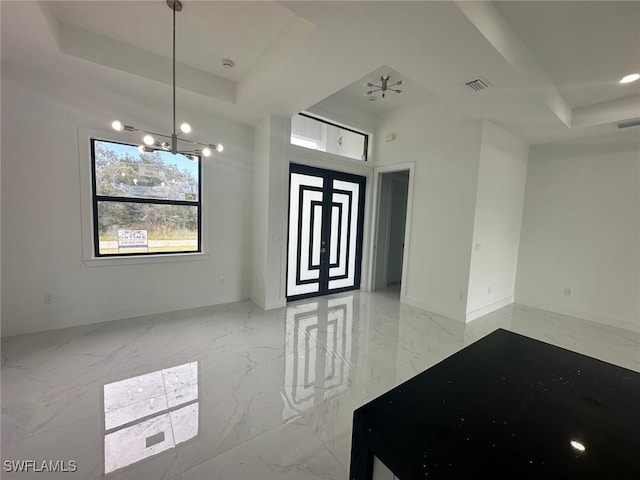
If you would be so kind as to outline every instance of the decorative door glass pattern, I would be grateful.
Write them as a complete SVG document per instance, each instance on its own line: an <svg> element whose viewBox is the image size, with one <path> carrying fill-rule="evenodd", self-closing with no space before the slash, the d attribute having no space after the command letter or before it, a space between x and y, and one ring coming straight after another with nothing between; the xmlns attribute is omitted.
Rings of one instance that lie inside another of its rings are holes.
<svg viewBox="0 0 640 480"><path fill-rule="evenodd" d="M287 282L287 296L288 300L320 295L359 288L360 279L365 183L364 177L339 172L292 164L290 179L288 255Z"/></svg>

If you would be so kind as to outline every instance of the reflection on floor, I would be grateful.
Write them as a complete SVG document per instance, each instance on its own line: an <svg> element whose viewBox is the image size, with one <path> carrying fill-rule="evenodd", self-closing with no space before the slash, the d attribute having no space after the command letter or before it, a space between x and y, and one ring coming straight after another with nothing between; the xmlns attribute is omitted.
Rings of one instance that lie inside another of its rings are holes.
<svg viewBox="0 0 640 480"><path fill-rule="evenodd" d="M342 294L291 303L288 308L265 312L246 302L9 338L2 341L2 460L20 460L77 462L76 478L153 479L345 479L348 472L352 410L500 327L640 372L640 339L636 334L513 304L467 325L399 303L397 286L382 292ZM32 468L29 473L3 473L2 478L69 478L70 473L35 473Z"/></svg>

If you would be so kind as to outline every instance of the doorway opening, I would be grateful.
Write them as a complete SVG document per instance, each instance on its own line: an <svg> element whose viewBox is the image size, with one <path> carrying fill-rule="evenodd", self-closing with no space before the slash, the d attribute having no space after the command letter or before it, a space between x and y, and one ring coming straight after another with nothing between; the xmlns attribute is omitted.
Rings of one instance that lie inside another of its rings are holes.
<svg viewBox="0 0 640 480"><path fill-rule="evenodd" d="M409 193L410 170L399 170L401 171L384 172L379 174L376 220L377 227L374 240L373 275L372 290L388 289L397 289L400 293L403 273L406 228Z"/></svg>
<svg viewBox="0 0 640 480"><path fill-rule="evenodd" d="M290 164L289 212L287 256L287 283L286 296L288 301L356 289L360 287L363 235L364 205L366 177L296 164Z"/></svg>

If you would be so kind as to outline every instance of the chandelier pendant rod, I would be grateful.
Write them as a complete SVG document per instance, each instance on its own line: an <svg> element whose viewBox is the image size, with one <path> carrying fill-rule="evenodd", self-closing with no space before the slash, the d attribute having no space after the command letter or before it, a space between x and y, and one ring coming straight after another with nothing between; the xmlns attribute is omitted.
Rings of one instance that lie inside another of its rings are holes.
<svg viewBox="0 0 640 480"><path fill-rule="evenodd" d="M176 122L176 49L176 5L174 0L172 7L173 26L172 45L172 69L173 85L172 96L173 103L172 107L173 117L173 128L171 138L171 151L173 155L177 154L177 145Z"/></svg>

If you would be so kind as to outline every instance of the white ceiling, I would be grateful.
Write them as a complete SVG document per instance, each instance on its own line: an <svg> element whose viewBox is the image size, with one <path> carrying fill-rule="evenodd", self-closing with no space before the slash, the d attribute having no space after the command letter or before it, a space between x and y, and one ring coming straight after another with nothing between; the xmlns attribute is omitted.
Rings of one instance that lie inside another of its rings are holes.
<svg viewBox="0 0 640 480"><path fill-rule="evenodd" d="M393 69L385 65L380 67L330 96L329 98L342 103L346 103L354 107L376 115L395 109L410 105L416 104L424 99L427 92L419 85ZM388 92L383 100L379 91L372 96L365 95L366 91L375 90L364 85L370 82L376 85L381 85L381 77L389 75L389 85L401 80L403 85L393 89L400 89L403 93Z"/></svg>
<svg viewBox="0 0 640 480"><path fill-rule="evenodd" d="M186 0L183 11L176 14L176 56L183 63L232 80L238 80L255 61L265 48L293 15L278 3L258 1L248 2L211 2ZM101 35L171 58L172 52L172 11L163 0L144 1L54 1L43 4L60 23L71 25ZM221 62L223 58L233 59L236 65L232 70L224 69Z"/></svg>
<svg viewBox="0 0 640 480"><path fill-rule="evenodd" d="M636 1L577 2L573 1L541 2L526 1L522 2L496 2L498 9L533 53L562 95L572 107L580 107L635 94L640 94L640 82L623 86L617 83L626 74L640 71L640 3Z"/></svg>
<svg viewBox="0 0 640 480"><path fill-rule="evenodd" d="M640 116L640 84L618 85L619 77L640 70L640 2L587 1L553 2L401 2L397 1L353 2L302 1L298 2L184 1L183 11L177 14L177 45L179 102L250 124L267 113L294 114L330 96L377 115L436 96L474 118L487 118L531 144L616 132L615 122ZM162 0L145 1L1 2L2 61L12 62L45 74L50 73L120 91L135 98L166 103L171 81L171 11ZM404 80L403 93L370 103L363 95L365 80L376 80L383 72ZM482 92L471 92L463 84L479 75L488 80L493 88ZM223 69L219 61L227 56L237 63L233 70Z"/></svg>

